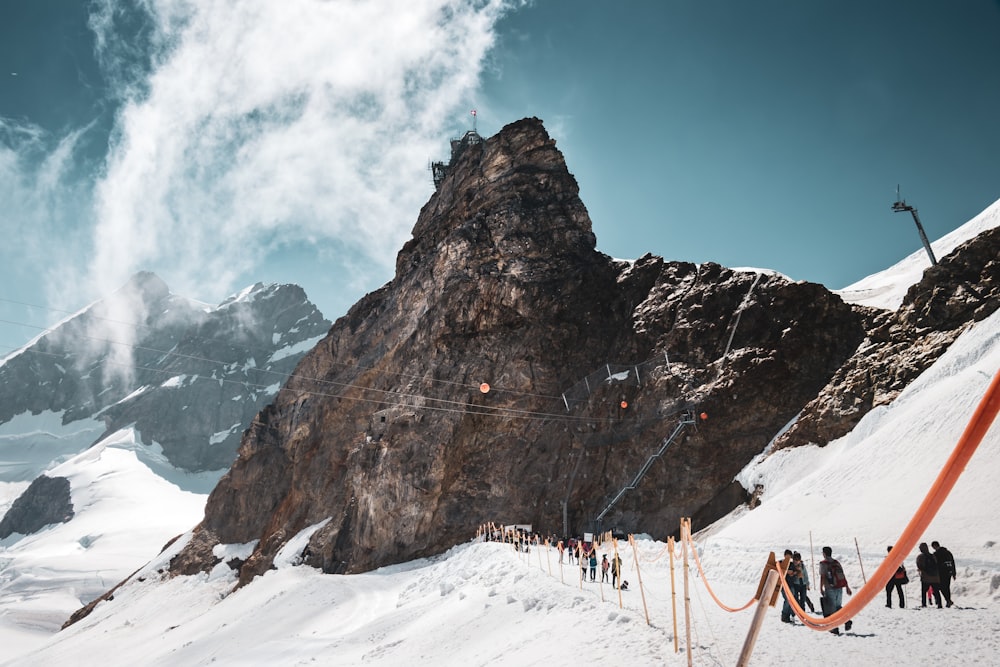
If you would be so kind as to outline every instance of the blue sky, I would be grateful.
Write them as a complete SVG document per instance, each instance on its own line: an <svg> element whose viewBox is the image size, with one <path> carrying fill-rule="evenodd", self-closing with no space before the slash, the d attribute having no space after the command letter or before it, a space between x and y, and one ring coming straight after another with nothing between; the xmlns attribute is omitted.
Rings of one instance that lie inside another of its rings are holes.
<svg viewBox="0 0 1000 667"><path fill-rule="evenodd" d="M956 228L1000 197L1000 2L792 2L497 0L375 0L351 2L232 0L97 0L89 4L39 0L0 5L0 224L0 354L26 341L43 327L118 286L137 270L155 270L177 293L214 303L252 282L297 282L332 320L363 295L392 278L395 256L432 191L427 162L447 156L447 140L468 128L473 107L484 136L523 116L543 119L577 178L602 252L625 259L651 252L667 259L762 267L839 289L921 248L911 218L889 211L898 183L933 240Z"/></svg>

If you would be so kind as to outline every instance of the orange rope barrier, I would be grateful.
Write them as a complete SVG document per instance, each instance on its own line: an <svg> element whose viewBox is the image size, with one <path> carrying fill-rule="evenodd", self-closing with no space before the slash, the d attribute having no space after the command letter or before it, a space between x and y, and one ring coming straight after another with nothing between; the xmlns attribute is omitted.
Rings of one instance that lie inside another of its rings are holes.
<svg viewBox="0 0 1000 667"><path fill-rule="evenodd" d="M757 600L754 596L746 604L741 607L736 608L725 605L716 595L709 584L693 542L688 536L687 544L690 548L703 582L709 594L719 607L729 612L739 612L748 608Z"/></svg>
<svg viewBox="0 0 1000 667"><path fill-rule="evenodd" d="M847 604L828 618L809 616L796 602L784 579L784 573L779 566L782 587L795 614L807 626L815 630L829 630L842 624L853 617L878 595L883 592L886 584L919 541L964 470L1000 410L1000 370L998 370L960 438L955 448L919 507L885 559L865 585L855 593Z"/></svg>
<svg viewBox="0 0 1000 667"><path fill-rule="evenodd" d="M648 563L655 563L665 555L667 550L670 545L666 543L663 548L652 558L648 558L642 555L643 554L638 554L641 562Z"/></svg>

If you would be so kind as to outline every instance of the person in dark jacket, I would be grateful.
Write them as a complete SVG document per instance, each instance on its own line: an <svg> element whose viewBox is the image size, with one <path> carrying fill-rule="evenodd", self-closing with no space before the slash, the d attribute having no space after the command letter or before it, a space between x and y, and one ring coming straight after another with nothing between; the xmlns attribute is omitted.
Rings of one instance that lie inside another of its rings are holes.
<svg viewBox="0 0 1000 667"><path fill-rule="evenodd" d="M909 582L905 566L901 563L892 577L885 586L886 598L886 606L892 609L892 592L894 588L897 592L899 607L905 609L905 601L903 589L903 585ZM893 546L887 546L887 552L891 552Z"/></svg>
<svg viewBox="0 0 1000 667"><path fill-rule="evenodd" d="M932 590L934 600L938 608L942 608L941 595L939 588L940 580L938 572L938 566L934 555L929 552L927 543L921 543L919 547L920 554L916 558L916 566L919 572L921 581L921 599L922 607L926 607L928 599L928 590Z"/></svg>
<svg viewBox="0 0 1000 667"><path fill-rule="evenodd" d="M946 602L946 607L953 607L950 588L951 580L955 578L957 573L953 555L948 549L942 546L936 541L932 541L931 546L934 550L934 556L938 564L938 572L940 580L939 587L940 591Z"/></svg>
<svg viewBox="0 0 1000 667"><path fill-rule="evenodd" d="M785 580L789 587L794 593L794 582L795 572L794 574L793 552L789 549L784 550L784 561L787 565L787 570L785 576ZM781 613L781 621L785 623L793 623L792 617L793 612L787 596L783 587L780 588L783 601Z"/></svg>
<svg viewBox="0 0 1000 667"><path fill-rule="evenodd" d="M793 588L794 596L799 605L803 609L808 608L811 613L815 611L813 604L808 597L807 592L810 587L810 583L807 569L802 561L801 554L797 551L793 553L793 558L792 562L794 575L793 580L794 584Z"/></svg>

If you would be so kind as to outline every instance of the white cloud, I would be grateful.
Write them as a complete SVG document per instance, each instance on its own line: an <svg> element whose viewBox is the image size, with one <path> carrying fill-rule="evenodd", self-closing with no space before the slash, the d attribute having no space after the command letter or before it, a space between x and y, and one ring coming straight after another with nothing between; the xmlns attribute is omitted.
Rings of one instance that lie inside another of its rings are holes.
<svg viewBox="0 0 1000 667"><path fill-rule="evenodd" d="M351 2L212 0L196 3L173 0L150 0L144 4L155 27L147 42L159 46L143 84L136 85L134 69L114 64L114 53L135 54L117 45L110 1L93 19L108 72L130 72L118 79L125 97L105 175L97 184L96 252L90 264L91 284L102 295L117 288L137 269L156 269L177 291L221 297L236 286L232 283L279 245L300 242L335 245L346 253L344 268L362 262L388 269L431 190L426 161L440 155L454 115L464 114L494 36L494 25L510 3L506 0L376 0Z"/></svg>
<svg viewBox="0 0 1000 667"><path fill-rule="evenodd" d="M74 159L82 138L90 129L90 125L56 136L33 123L0 117L0 227L4 232L3 244L0 248L0 259L8 271L30 270L32 278L41 275L50 278L68 266L72 256L87 252L86 239L80 237L81 219L85 230L89 211L90 193L87 187L75 178ZM62 289L52 289L54 305L61 307L68 305L61 298L66 282L62 281ZM11 291L21 295L21 289Z"/></svg>

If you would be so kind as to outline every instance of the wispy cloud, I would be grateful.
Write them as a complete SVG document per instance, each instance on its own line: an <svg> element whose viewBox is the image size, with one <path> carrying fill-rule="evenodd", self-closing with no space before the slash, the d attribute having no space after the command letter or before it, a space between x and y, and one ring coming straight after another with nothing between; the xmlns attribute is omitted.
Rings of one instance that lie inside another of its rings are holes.
<svg viewBox="0 0 1000 667"><path fill-rule="evenodd" d="M120 1L104 0L92 20L105 68L123 99L104 175L96 185L95 251L88 271L92 287L104 294L121 285L137 268L158 270L179 292L215 297L236 286L232 283L283 243L333 244L345 254L345 268L363 261L389 268L430 189L426 160L438 155L456 115L465 113L493 38L496 21L511 4L510 0L362 0L338 2L313 0L208 0L196 3L179 0L135 0L146 19L122 22ZM140 62L122 40L139 33L152 52Z"/></svg>
<svg viewBox="0 0 1000 667"><path fill-rule="evenodd" d="M25 283L45 284L49 306L70 310L117 291L139 270L156 271L177 293L212 301L232 293L280 249L292 248L329 261L330 273L362 287L372 283L360 274L391 275L394 258L432 189L426 163L447 152L447 138L464 126L502 15L525 0L96 0L91 3L90 27L103 77L104 108L115 110L108 151L100 164L88 153L95 123L60 134L25 121L0 118L0 220L7 235L0 259L16 256L37 275L23 276ZM136 333L124 325L87 333L94 340L116 340L119 356ZM130 302L118 298L110 322L141 321L143 312L127 312Z"/></svg>
<svg viewBox="0 0 1000 667"><path fill-rule="evenodd" d="M89 253L90 186L77 178L75 156L82 138L90 128L85 126L57 137L29 121L0 118L0 227L5 232L0 257L8 267L28 267L34 277L44 276L55 307L71 306L63 298L71 281L57 275L74 264L75 258Z"/></svg>

